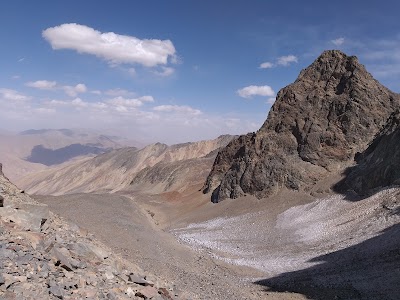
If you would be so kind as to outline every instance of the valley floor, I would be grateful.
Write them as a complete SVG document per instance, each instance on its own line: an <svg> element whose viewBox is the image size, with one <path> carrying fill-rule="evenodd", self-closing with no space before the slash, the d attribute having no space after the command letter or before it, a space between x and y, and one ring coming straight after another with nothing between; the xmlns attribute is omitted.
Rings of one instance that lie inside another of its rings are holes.
<svg viewBox="0 0 400 300"><path fill-rule="evenodd" d="M211 257L208 253L194 251L190 248L178 242L173 235L160 229L152 219L150 211L143 210L135 200L122 195L110 194L75 194L62 196L34 196L35 200L48 204L50 209L65 218L87 229L124 258L135 262L146 272L150 272L159 277L175 283L178 288L186 293L181 295L182 299L266 299L287 300L307 299L301 295L289 293L266 292L263 287L252 284L251 278L261 277L262 273L251 268L232 265Z"/></svg>
<svg viewBox="0 0 400 300"><path fill-rule="evenodd" d="M252 198L228 200L216 205L209 202L207 198L197 193L184 197L172 194L153 196L129 193L121 194L80 194L60 196L35 196L36 200L48 204L51 210L87 229L125 258L134 261L147 271L174 283L185 292L182 299L394 299L400 294L400 216L398 200L399 189L388 189L369 198L358 201L335 195L319 199L293 192L287 192L265 201Z"/></svg>

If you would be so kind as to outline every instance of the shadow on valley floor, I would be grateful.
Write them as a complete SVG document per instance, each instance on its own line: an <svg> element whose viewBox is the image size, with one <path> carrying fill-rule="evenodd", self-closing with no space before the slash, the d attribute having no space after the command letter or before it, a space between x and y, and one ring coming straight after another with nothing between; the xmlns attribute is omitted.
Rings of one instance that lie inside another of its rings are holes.
<svg viewBox="0 0 400 300"><path fill-rule="evenodd" d="M256 284L265 286L267 291L273 291L282 292L287 291L300 293L311 299L319 300L340 299L350 300L351 299L367 299L398 300L400 296L400 224L396 224L382 232L380 235L353 246L317 257L313 258L310 262L321 263L305 269L281 274L275 277L257 281Z"/></svg>

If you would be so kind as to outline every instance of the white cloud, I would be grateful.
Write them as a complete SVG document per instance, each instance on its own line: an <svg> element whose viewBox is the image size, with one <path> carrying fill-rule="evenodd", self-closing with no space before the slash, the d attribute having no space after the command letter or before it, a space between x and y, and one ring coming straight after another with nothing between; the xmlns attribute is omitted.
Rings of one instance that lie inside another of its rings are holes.
<svg viewBox="0 0 400 300"><path fill-rule="evenodd" d="M275 95L275 93L273 89L269 86L268 85L260 86L251 85L238 90L237 93L240 97L245 98L251 98L254 96L267 96L271 97Z"/></svg>
<svg viewBox="0 0 400 300"><path fill-rule="evenodd" d="M139 106L143 105L143 102L138 99L128 99L121 97L123 96L119 96L117 97L106 101L106 102L115 106L135 107L139 107Z"/></svg>
<svg viewBox="0 0 400 300"><path fill-rule="evenodd" d="M103 93L99 90L93 90L89 92L96 95L100 95Z"/></svg>
<svg viewBox="0 0 400 300"><path fill-rule="evenodd" d="M90 104L86 102L79 98L75 98L75 99L71 101L71 105L75 107L81 108L84 107L88 107L89 105Z"/></svg>
<svg viewBox="0 0 400 300"><path fill-rule="evenodd" d="M292 63L296 63L298 62L298 58L296 56L292 55L287 55L289 56L282 56L278 58L277 63L279 65L285 66L289 66Z"/></svg>
<svg viewBox="0 0 400 300"><path fill-rule="evenodd" d="M158 70L153 71L153 73L159 76L164 77L170 76L170 75L174 74L175 70L174 68L168 67L163 67L162 66L161 71L156 71Z"/></svg>
<svg viewBox="0 0 400 300"><path fill-rule="evenodd" d="M54 99L48 102L47 103L51 106L63 106L68 105L68 102L67 101L57 100Z"/></svg>
<svg viewBox="0 0 400 300"><path fill-rule="evenodd" d="M74 86L61 86L60 88L64 90L64 91L68 96L75 97L80 93L85 93L87 90L87 88L85 84L84 84L81 83Z"/></svg>
<svg viewBox="0 0 400 300"><path fill-rule="evenodd" d="M46 90L54 89L56 87L57 83L56 81L40 80L32 82L28 82L27 81L26 86L39 89Z"/></svg>
<svg viewBox="0 0 400 300"><path fill-rule="evenodd" d="M194 115L199 115L203 113L200 110L192 108L193 107L188 106L168 105L161 105L153 108L153 110L160 112L170 112L187 114Z"/></svg>
<svg viewBox="0 0 400 300"><path fill-rule="evenodd" d="M65 86L59 85L58 85L56 81L40 80L37 81L32 82L28 82L27 81L26 86L38 89L45 90L63 90L68 96L75 97L80 93L83 93L87 92L87 88L85 84L81 83L78 84L74 86L64 85Z"/></svg>
<svg viewBox="0 0 400 300"><path fill-rule="evenodd" d="M274 104L275 100L276 102L276 97L272 97L268 98L266 103L271 105Z"/></svg>
<svg viewBox="0 0 400 300"><path fill-rule="evenodd" d="M19 75L13 75L11 78L11 79L16 80L21 78L21 76Z"/></svg>
<svg viewBox="0 0 400 300"><path fill-rule="evenodd" d="M339 46L340 46L345 42L345 38L342 37L332 40L331 41L334 45Z"/></svg>
<svg viewBox="0 0 400 300"><path fill-rule="evenodd" d="M259 68L262 69L266 69L275 67L274 66L274 64L270 62L265 62L261 64L260 64Z"/></svg>
<svg viewBox="0 0 400 300"><path fill-rule="evenodd" d="M0 116L4 129L15 130L23 130L29 128L95 128L99 130L114 131L121 135L126 135L134 139L144 139L150 142L158 141L172 143L214 138L223 133L238 134L256 130L260 127L265 117L264 112L256 116L233 115L209 114L187 105L160 105L152 107L154 100L152 96L133 97L124 99L120 98L93 102L78 96L72 100L54 99L50 101L33 98L29 101L7 101L2 95L9 99L30 99L16 91L5 89L0 89ZM140 100L144 105L136 106Z"/></svg>
<svg viewBox="0 0 400 300"><path fill-rule="evenodd" d="M25 57L21 57L23 58L18 59L18 62L23 62L25 59Z"/></svg>
<svg viewBox="0 0 400 300"><path fill-rule="evenodd" d="M140 100L142 102L154 102L154 98L152 96L147 95L143 96L142 96L137 99Z"/></svg>
<svg viewBox="0 0 400 300"><path fill-rule="evenodd" d="M0 88L0 100L20 101L26 101L31 99L31 97L24 95L14 90L10 89Z"/></svg>
<svg viewBox="0 0 400 300"><path fill-rule="evenodd" d="M292 63L296 63L298 62L298 58L296 56L292 55L286 55L288 56L284 56L278 57L274 63L268 61L260 64L259 67L261 69L266 69L273 68L277 66L288 66Z"/></svg>
<svg viewBox="0 0 400 300"><path fill-rule="evenodd" d="M91 54L101 58L112 64L120 64L124 63L131 64L140 64L147 67L153 67L159 65L167 65L169 57L173 58L176 52L173 43L169 40L147 39L141 39L131 36L117 34L113 32L109 32L103 33L87 26L73 23L48 28L42 32L42 36L50 43L53 49L71 49L81 53Z"/></svg>

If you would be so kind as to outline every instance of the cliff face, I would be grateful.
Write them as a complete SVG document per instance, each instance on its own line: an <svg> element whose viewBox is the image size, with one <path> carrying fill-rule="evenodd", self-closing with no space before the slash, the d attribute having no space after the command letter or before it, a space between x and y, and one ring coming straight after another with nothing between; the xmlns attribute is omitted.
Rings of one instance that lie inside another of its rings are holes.
<svg viewBox="0 0 400 300"><path fill-rule="evenodd" d="M307 190L311 185L331 172L338 171L352 162L355 154L364 150L375 135L385 123L392 112L399 107L400 97L383 86L368 73L355 56L348 56L338 50L324 51L309 67L302 71L295 82L279 91L276 102L271 109L267 119L258 132L241 136L230 143L218 155L203 188L204 193L212 192L212 201L217 202L227 198L234 198L251 193L259 198L269 196L284 187L297 190Z"/></svg>
<svg viewBox="0 0 400 300"><path fill-rule="evenodd" d="M400 111L395 111L390 117L387 123L384 127L377 135L373 141L366 150L357 156L357 165L348 169L345 178L334 187L340 192L344 192L350 190L355 192L360 195L366 195L374 189L392 185L400 185L400 171L399 167L400 163Z"/></svg>

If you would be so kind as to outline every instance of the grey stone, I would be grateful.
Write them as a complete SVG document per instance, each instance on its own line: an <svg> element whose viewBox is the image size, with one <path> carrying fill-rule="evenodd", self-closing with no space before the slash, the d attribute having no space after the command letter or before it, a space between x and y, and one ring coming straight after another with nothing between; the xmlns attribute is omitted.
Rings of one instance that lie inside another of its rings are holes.
<svg viewBox="0 0 400 300"><path fill-rule="evenodd" d="M135 295L139 297L141 297L145 299L150 299L157 295L158 293L157 289L153 287L149 286L146 286L138 291Z"/></svg>
<svg viewBox="0 0 400 300"><path fill-rule="evenodd" d="M53 260L54 260L56 265L58 265L58 264L63 268L68 271L72 271L73 269L73 268L70 262L69 257L67 257L67 255L66 251L68 251L69 250L63 251L62 247L61 249L54 248L52 251L53 255Z"/></svg>
<svg viewBox="0 0 400 300"><path fill-rule="evenodd" d="M142 277L135 274L130 274L129 276L129 280L134 283L145 286L152 284L146 280Z"/></svg>
<svg viewBox="0 0 400 300"><path fill-rule="evenodd" d="M40 216L36 215L33 214L26 211L17 209L10 207L4 207L0 209L0 216L3 220L10 221L14 222L15 223L23 229L26 230L34 231L39 232L40 230L42 220Z"/></svg>
<svg viewBox="0 0 400 300"><path fill-rule="evenodd" d="M57 285L54 285L49 288L49 293L60 299L63 299L63 292L61 288Z"/></svg>

